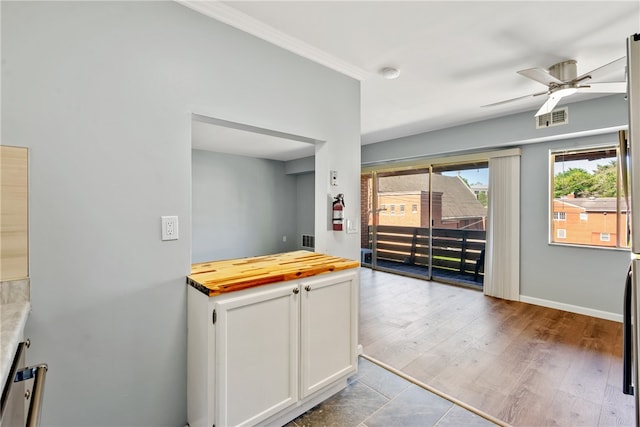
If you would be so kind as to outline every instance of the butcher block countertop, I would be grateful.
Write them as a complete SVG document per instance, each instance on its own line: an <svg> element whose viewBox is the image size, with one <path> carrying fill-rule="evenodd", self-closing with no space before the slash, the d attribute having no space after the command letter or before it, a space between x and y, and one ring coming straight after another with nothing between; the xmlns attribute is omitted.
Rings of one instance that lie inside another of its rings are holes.
<svg viewBox="0 0 640 427"><path fill-rule="evenodd" d="M262 285L307 277L315 275L360 267L359 261L301 250L292 252L256 257L214 261L192 264L191 274L187 278L187 283L209 296L215 296L225 293Z"/></svg>

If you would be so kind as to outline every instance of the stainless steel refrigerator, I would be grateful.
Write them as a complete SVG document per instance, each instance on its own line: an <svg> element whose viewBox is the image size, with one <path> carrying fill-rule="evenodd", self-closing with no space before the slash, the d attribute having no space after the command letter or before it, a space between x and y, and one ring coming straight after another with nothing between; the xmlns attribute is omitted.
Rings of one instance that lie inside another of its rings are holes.
<svg viewBox="0 0 640 427"><path fill-rule="evenodd" d="M629 123L628 132L620 137L620 145L622 173L622 182L627 203L631 213L629 236L631 240L631 263L626 282L624 302L624 349L623 392L627 394L633 394L635 399L635 425L640 427L640 400L639 361L640 339L639 327L640 311L640 139L640 34L636 34L629 37L627 41L627 70Z"/></svg>

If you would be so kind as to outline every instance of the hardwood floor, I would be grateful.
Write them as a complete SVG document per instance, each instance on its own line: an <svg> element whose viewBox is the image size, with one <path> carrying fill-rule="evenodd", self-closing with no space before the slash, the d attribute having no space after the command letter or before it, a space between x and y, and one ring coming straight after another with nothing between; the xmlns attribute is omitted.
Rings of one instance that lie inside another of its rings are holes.
<svg viewBox="0 0 640 427"><path fill-rule="evenodd" d="M633 397L622 394L622 327L620 323L533 305L486 297L480 291L400 276L361 268L360 340L364 354L382 362L432 387L513 426L630 426L634 424Z"/></svg>

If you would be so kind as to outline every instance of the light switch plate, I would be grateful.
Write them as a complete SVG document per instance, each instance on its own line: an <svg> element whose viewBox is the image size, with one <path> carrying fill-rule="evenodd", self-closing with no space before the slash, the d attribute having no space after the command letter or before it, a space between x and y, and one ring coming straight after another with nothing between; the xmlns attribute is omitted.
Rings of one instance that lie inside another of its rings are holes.
<svg viewBox="0 0 640 427"><path fill-rule="evenodd" d="M346 233L349 234L354 234L358 232L358 228L357 222L349 219L347 219L346 222Z"/></svg>
<svg viewBox="0 0 640 427"><path fill-rule="evenodd" d="M162 231L162 235L161 237L163 241L174 240L178 240L178 216L161 216Z"/></svg>

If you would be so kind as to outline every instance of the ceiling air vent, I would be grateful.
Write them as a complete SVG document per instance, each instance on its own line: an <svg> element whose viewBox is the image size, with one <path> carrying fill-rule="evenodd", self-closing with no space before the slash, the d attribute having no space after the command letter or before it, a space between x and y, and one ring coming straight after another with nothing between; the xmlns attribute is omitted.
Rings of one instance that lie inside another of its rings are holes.
<svg viewBox="0 0 640 427"><path fill-rule="evenodd" d="M560 109L554 110L549 113L535 117L536 121L536 129L544 128L552 126L563 125L568 123L568 109L569 108L565 107Z"/></svg>

